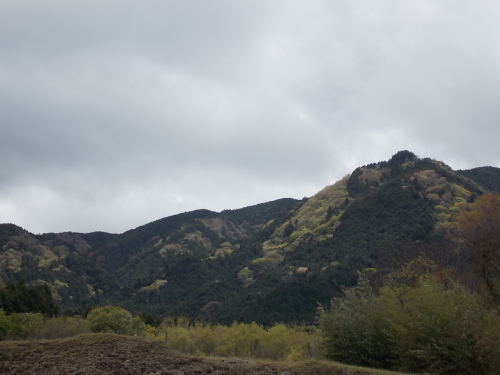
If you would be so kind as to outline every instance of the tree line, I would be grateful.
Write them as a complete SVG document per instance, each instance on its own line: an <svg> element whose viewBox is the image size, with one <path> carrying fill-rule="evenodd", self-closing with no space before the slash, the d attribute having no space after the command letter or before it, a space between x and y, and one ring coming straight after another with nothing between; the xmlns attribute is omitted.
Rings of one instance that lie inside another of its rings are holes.
<svg viewBox="0 0 500 375"><path fill-rule="evenodd" d="M104 306L91 309L85 317L56 317L50 300L50 291L47 286L28 287L22 282L8 286L0 292L0 338L56 338L83 332L108 332L149 337L167 342L170 348L191 354L202 355L243 356L295 360L325 357L346 363L404 371L444 374L495 374L500 366L500 263L500 193L488 193L478 198L456 217L449 235L455 245L455 255L458 261L450 265L433 260L426 254L418 256L393 272L382 283L375 268L367 268L359 272L357 284L343 290L343 294L317 310L317 323L309 326L288 325L277 323L266 326L242 321L222 326L213 321L194 320L185 315L161 319L145 314L135 317L125 309L115 306Z"/></svg>

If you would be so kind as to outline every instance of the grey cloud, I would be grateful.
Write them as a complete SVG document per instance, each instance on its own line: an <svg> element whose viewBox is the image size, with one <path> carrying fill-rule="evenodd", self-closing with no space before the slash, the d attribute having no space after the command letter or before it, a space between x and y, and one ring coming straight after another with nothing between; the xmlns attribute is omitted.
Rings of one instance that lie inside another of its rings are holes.
<svg viewBox="0 0 500 375"><path fill-rule="evenodd" d="M131 1L49 1L41 3L0 2L0 222L15 222L33 231L88 230L122 231L160 217L196 208L222 209L238 207L287 196L302 198L339 179L359 165L385 159L404 148L446 162L456 169L500 164L497 150L500 84L498 5L488 1L422 1L410 3L393 0L364 2L278 1L151 1L141 4Z"/></svg>

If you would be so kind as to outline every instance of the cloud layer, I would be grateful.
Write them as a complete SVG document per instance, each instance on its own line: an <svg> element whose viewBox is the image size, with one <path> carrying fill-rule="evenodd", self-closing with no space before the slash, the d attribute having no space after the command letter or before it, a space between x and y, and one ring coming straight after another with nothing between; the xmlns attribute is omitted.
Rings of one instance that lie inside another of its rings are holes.
<svg viewBox="0 0 500 375"><path fill-rule="evenodd" d="M238 2L218 0L149 1L144 4L128 0L19 2L2 0L0 8L0 222L12 222L34 232L101 230L119 233L158 218L198 208L217 210L241 207L283 197L307 197L359 166L388 158L399 150L408 149L424 157L439 159L457 169L488 165L500 166L497 143L500 136L500 5L488 0L469 1L457 0L405 2L394 0L337 1L333 2L296 0Z"/></svg>

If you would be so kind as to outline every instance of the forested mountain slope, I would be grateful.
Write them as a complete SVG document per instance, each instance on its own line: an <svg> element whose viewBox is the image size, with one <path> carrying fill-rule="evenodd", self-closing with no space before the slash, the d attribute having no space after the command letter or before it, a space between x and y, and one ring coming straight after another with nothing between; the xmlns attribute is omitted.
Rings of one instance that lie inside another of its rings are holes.
<svg viewBox="0 0 500 375"><path fill-rule="evenodd" d="M421 159L408 151L400 151L389 160L360 167L341 180L305 200L283 199L237 210L228 210L220 213L200 210L167 217L120 234L96 233L66 233L35 235L12 224L0 224L0 278L3 285L23 279L29 284L48 284L63 310L84 310L91 305L116 304L135 312L148 312L161 316L185 314L206 320L213 319L226 323L241 319L267 324L278 321L295 322L313 322L318 303L326 303L346 286L354 285L358 271L368 268L376 282L405 262L422 253L438 261L444 261L453 256L447 234L453 223L453 218L480 194L498 188L500 169L488 167L456 172L444 163L426 158Z"/></svg>
<svg viewBox="0 0 500 375"><path fill-rule="evenodd" d="M500 168L488 166L486 167L481 167L475 168L468 170L458 170L457 172L473 180L484 188L491 191L500 191Z"/></svg>

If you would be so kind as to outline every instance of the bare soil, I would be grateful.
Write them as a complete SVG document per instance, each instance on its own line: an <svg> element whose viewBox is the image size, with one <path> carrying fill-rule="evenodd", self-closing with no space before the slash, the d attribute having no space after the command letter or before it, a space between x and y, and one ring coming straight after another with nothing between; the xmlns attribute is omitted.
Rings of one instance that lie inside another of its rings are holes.
<svg viewBox="0 0 500 375"><path fill-rule="evenodd" d="M73 375L82 374L88 375L101 374L126 375L130 374L145 375L231 374L265 374L288 375L297 374L372 375L374 372L350 368L338 365L315 362L299 363L267 362L233 358L219 359L205 359L183 356L169 351L164 343L160 342L109 334L89 334L63 340L37 341L16 341L0 342L0 374L40 375L49 374Z"/></svg>

